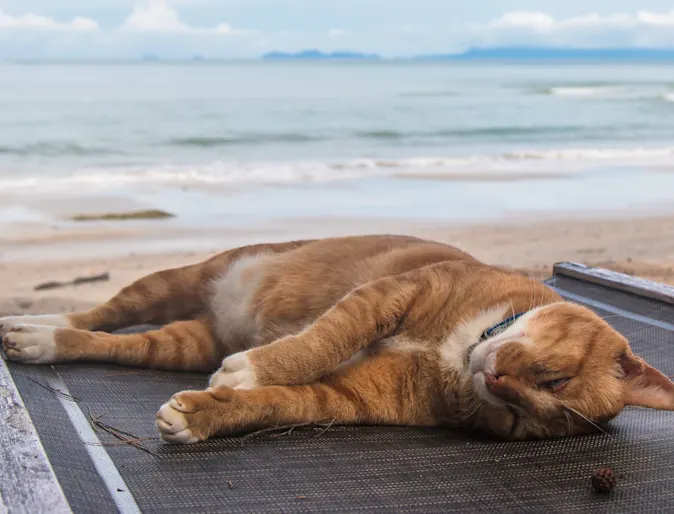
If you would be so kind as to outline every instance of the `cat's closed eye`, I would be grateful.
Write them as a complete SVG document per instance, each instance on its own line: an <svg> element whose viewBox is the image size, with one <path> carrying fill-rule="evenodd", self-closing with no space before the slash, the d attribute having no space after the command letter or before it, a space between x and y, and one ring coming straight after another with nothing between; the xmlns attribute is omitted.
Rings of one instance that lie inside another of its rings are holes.
<svg viewBox="0 0 674 514"><path fill-rule="evenodd" d="M560 378L548 381L543 382L537 385L541 388L552 390L554 392L561 390L569 381L572 377L563 377L565 378Z"/></svg>

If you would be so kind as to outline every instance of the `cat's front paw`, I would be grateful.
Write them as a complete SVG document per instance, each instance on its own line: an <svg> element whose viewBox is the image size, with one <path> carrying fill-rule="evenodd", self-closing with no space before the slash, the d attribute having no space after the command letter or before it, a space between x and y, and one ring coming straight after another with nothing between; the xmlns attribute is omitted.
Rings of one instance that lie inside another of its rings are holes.
<svg viewBox="0 0 674 514"><path fill-rule="evenodd" d="M212 375L209 382L210 387L228 387L234 389L242 389L246 390L253 389L259 386L255 370L249 357L250 351L246 351L234 354L224 359L221 368Z"/></svg>
<svg viewBox="0 0 674 514"><path fill-rule="evenodd" d="M31 364L47 364L57 362L57 346L55 340L55 327L39 325L25 324L16 324L2 337L2 346L8 359Z"/></svg>
<svg viewBox="0 0 674 514"><path fill-rule="evenodd" d="M194 415L200 411L199 406L200 402L195 400L193 397L203 393L196 391L186 391L176 394L166 403L160 408L156 416L156 426L161 436L165 441L176 444L191 444L205 440L207 436L199 431L198 423L197 423Z"/></svg>
<svg viewBox="0 0 674 514"><path fill-rule="evenodd" d="M2 338L10 332L15 327L19 325L38 325L61 328L67 328L72 326L66 315L46 315L30 315L14 316L0 317L0 338Z"/></svg>
<svg viewBox="0 0 674 514"><path fill-rule="evenodd" d="M169 401L160 408L156 416L156 426L162 438L168 442L178 444L190 444L206 440L213 435L230 432L234 426L230 422L241 422L240 418L250 414L248 410L240 408L236 401L237 393L229 388L220 388L203 391L184 391L174 394Z"/></svg>

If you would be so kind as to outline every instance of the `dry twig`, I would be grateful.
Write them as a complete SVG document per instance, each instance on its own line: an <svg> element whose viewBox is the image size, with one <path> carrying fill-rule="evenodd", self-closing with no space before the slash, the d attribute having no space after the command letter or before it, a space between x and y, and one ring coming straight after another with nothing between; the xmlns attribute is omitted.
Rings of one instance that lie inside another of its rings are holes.
<svg viewBox="0 0 674 514"><path fill-rule="evenodd" d="M132 443L136 443L144 441L150 441L159 439L157 436L152 438L126 439L122 441L93 442L86 442L85 444L93 446L119 446L128 445Z"/></svg>
<svg viewBox="0 0 674 514"><path fill-rule="evenodd" d="M130 433L114 427L99 420L106 414L94 416L89 408L90 421L95 431L97 427L121 441L115 444L123 444L128 445L157 457L156 453L138 443L141 441L157 439L155 438L140 438ZM106 443L91 443L95 445L108 445L111 443Z"/></svg>
<svg viewBox="0 0 674 514"><path fill-rule="evenodd" d="M82 401L81 399L71 395L63 392L50 386L44 384L40 382L29 377L26 377L31 381L43 388L51 392L61 396L66 399L73 402L78 403Z"/></svg>
<svg viewBox="0 0 674 514"><path fill-rule="evenodd" d="M246 434L240 438L242 445L249 440L258 436L270 433L270 437L275 438L283 437L292 434L294 430L306 428L319 431L314 437L318 437L322 435L332 427L337 419L333 419L329 422L313 422L288 425L279 425L262 429Z"/></svg>
<svg viewBox="0 0 674 514"><path fill-rule="evenodd" d="M318 433L313 436L315 437L320 437L332 427L336 421L336 418L333 418L330 422L320 429Z"/></svg>

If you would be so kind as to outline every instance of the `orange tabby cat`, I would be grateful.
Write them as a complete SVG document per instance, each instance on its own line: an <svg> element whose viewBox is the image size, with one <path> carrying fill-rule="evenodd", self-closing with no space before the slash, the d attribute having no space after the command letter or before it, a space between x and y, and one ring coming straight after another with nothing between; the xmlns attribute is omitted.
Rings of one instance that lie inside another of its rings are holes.
<svg viewBox="0 0 674 514"><path fill-rule="evenodd" d="M165 441L190 444L210 437L270 426L326 421L344 424L376 424L467 427L483 430L507 439L541 438L577 434L598 429L597 424L615 417L628 404L674 411L674 383L632 353L626 339L590 310L562 300L554 291L533 280L480 263L462 251L443 244L402 236L368 236L257 245L231 250L199 264L155 273L132 284L106 303L90 311L66 315L8 317L0 319L0 334L7 359L35 364L87 360L178 370L213 371L208 390L178 392L158 411L156 425ZM158 331L118 336L103 332L143 323L168 324Z"/></svg>

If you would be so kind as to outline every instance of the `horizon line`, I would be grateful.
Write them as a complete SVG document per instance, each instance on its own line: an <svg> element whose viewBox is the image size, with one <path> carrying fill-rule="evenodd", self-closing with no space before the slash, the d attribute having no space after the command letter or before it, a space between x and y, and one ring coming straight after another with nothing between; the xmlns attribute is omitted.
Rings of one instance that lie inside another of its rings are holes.
<svg viewBox="0 0 674 514"><path fill-rule="evenodd" d="M163 63L215 63L219 62L320 61L392 62L401 61L471 61L508 60L515 61L601 59L614 61L619 60L652 60L662 58L669 60L674 59L674 47L616 47L594 48L552 47L514 47L472 48L457 52L440 52L417 54L406 56L386 56L375 53L350 50L323 51L310 48L297 51L284 51L274 50L255 56L208 57L200 54L178 57L166 57L153 53L147 53L132 57L112 56L90 57L0 57L0 64L58 63L103 63L107 62L156 64Z"/></svg>

